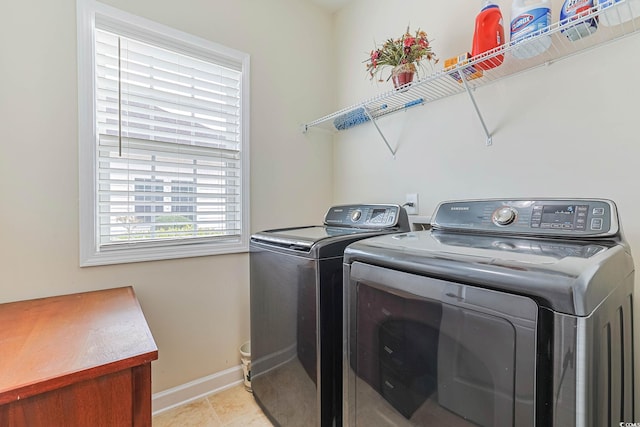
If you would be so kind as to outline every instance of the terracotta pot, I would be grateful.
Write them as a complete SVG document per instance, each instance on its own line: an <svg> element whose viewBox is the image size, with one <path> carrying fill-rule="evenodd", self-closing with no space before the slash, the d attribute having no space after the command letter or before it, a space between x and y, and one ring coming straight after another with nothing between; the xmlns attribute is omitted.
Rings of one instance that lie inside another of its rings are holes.
<svg viewBox="0 0 640 427"><path fill-rule="evenodd" d="M398 89L403 86L412 82L414 77L415 72L401 72L394 75L392 75L392 79L394 86L395 89Z"/></svg>
<svg viewBox="0 0 640 427"><path fill-rule="evenodd" d="M415 74L415 66L412 64L403 64L393 68L391 75L392 81L396 90L403 86L407 85L412 82Z"/></svg>

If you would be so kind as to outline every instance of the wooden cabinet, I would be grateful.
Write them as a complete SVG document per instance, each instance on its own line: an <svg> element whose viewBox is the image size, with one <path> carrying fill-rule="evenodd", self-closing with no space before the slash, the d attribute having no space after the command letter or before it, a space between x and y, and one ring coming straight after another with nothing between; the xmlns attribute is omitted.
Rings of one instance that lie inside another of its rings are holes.
<svg viewBox="0 0 640 427"><path fill-rule="evenodd" d="M158 357L157 349L132 287L112 289L10 303L0 305L0 427L80 426L87 427L151 426L151 362Z"/></svg>

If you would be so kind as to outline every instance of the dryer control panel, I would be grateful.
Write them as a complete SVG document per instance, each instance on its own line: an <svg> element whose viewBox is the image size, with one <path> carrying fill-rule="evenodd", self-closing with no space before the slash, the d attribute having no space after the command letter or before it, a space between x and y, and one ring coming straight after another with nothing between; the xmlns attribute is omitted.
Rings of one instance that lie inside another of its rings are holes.
<svg viewBox="0 0 640 427"><path fill-rule="evenodd" d="M513 199L501 199L499 200L474 200L443 202L437 207L432 224L433 229L461 230L522 235L545 235L561 237L604 237L616 235L619 231L617 208L612 201L603 199L539 199L535 200Z"/></svg>
<svg viewBox="0 0 640 427"><path fill-rule="evenodd" d="M372 228L390 228L402 225L405 221L408 223L406 211L398 205L366 204L368 205L347 205L331 207L325 216L324 224L328 226L343 227Z"/></svg>

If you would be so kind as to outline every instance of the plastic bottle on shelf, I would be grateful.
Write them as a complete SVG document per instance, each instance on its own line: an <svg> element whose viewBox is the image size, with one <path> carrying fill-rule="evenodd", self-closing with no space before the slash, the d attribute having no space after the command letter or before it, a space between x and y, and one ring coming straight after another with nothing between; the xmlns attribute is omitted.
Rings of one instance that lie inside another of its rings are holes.
<svg viewBox="0 0 640 427"><path fill-rule="evenodd" d="M530 58L546 51L551 45L551 37L544 34L551 23L551 13L550 0L513 0L510 30L510 41L513 46L513 56L522 59Z"/></svg>
<svg viewBox="0 0 640 427"><path fill-rule="evenodd" d="M640 16L640 0L627 0L622 4L617 5L621 0L595 0L596 5L603 11L599 17L599 24L606 26L615 26L629 21Z"/></svg>
<svg viewBox="0 0 640 427"><path fill-rule="evenodd" d="M571 21L579 19L589 14L594 6L594 0L565 0L560 15L560 24L564 26L568 25ZM596 17L594 17L562 30L562 33L571 41L579 40L594 33L597 29L598 21Z"/></svg>
<svg viewBox="0 0 640 427"><path fill-rule="evenodd" d="M504 36L503 17L498 5L489 0L483 0L483 6L475 21L475 30L473 38L472 55L474 57L503 45L505 40ZM505 54L501 53L490 58L475 65L482 70L490 69L502 64Z"/></svg>

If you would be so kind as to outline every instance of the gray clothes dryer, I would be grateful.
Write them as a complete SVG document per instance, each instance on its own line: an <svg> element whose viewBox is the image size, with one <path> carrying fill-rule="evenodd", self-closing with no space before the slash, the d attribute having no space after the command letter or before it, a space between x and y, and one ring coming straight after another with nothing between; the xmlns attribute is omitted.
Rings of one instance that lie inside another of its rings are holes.
<svg viewBox="0 0 640 427"><path fill-rule="evenodd" d="M607 200L463 200L440 204L432 218L432 230L376 237L355 242L347 247L344 258L345 307L344 400L344 426L392 426L579 427L602 427L637 421L640 414L634 411L634 357L633 318L634 266L630 251L622 233L615 204Z"/></svg>
<svg viewBox="0 0 640 427"><path fill-rule="evenodd" d="M325 216L324 225L270 230L257 233L251 236L250 269L251 341L252 360L251 371L251 385L255 399L275 425L292 427L341 425L342 392L341 384L342 326L342 268L344 247L360 239L383 234L410 231L406 210L397 205L347 205L331 207Z"/></svg>

